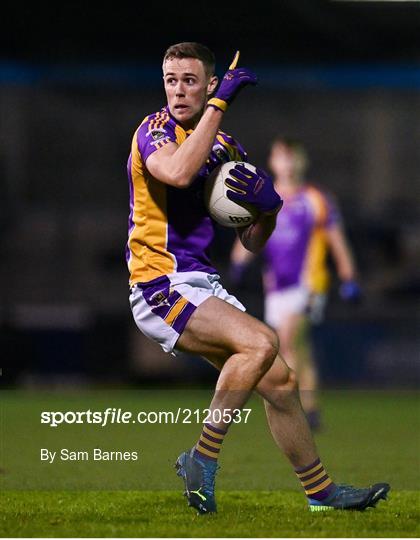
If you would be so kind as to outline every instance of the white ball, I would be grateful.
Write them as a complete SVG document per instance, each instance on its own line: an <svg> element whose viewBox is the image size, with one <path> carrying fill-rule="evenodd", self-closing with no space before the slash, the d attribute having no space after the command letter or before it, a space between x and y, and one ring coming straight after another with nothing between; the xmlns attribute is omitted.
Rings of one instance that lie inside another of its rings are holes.
<svg viewBox="0 0 420 540"><path fill-rule="evenodd" d="M229 177L229 172L236 164L240 164L246 167L249 171L255 172L257 167L245 162L230 161L218 167L211 173L206 181L204 198L208 211L212 218L220 224L227 227L239 227L246 226L254 222L258 213L256 209L250 204L239 204L231 200L227 197L226 192L229 188L225 183L225 179Z"/></svg>

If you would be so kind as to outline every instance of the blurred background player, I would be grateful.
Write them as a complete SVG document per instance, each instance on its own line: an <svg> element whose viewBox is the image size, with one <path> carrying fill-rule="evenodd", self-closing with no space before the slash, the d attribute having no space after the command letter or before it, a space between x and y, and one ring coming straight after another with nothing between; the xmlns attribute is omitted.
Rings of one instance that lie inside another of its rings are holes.
<svg viewBox="0 0 420 540"><path fill-rule="evenodd" d="M269 166L274 176L274 187L284 200L284 206L278 217L276 227L266 244L263 253L264 262L263 281L265 293L265 321L276 330L279 336L281 351L290 367L296 371L299 382L301 401L312 430L320 428L320 417L317 393L318 387L318 375L310 343L310 322L319 323L322 319L330 280L326 256L331 253L341 282L340 295L346 301L356 301L360 296L360 289L356 281L356 270L353 256L345 236L340 215L331 197L316 187L306 182L305 177L308 161L305 149L299 141L285 137L278 137L273 141L269 158ZM231 279L238 282L247 264L255 256L245 249L240 242L236 240L232 253Z"/></svg>

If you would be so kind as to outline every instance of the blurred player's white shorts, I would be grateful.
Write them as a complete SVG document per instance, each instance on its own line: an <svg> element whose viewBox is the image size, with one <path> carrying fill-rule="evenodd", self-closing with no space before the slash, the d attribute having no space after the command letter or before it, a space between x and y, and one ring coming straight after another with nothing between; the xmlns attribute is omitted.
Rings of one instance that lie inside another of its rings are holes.
<svg viewBox="0 0 420 540"><path fill-rule="evenodd" d="M279 328L284 324L284 320L293 315L304 315L307 311L310 298L310 290L300 284L296 286L289 287L279 291L274 291L267 294L265 298L265 322L275 329Z"/></svg>
<svg viewBox="0 0 420 540"><path fill-rule="evenodd" d="M134 319L138 327L144 335L160 344L164 351L176 354L176 343L191 316L197 307L210 296L214 296L229 303L242 311L246 311L245 307L232 295L227 292L220 283L220 276L216 274L208 274L203 272L195 271L193 272L182 272L166 275L147 283L137 284L132 287L129 299Z"/></svg>

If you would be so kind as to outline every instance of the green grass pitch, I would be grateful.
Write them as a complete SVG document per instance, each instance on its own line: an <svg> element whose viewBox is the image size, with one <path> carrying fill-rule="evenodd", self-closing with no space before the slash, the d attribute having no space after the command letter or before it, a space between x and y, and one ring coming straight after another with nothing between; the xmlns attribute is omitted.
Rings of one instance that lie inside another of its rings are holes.
<svg viewBox="0 0 420 540"><path fill-rule="evenodd" d="M393 487L388 500L364 512L330 512L326 514L313 514L307 511L305 501L294 475L285 459L279 454L268 432L261 402L256 398L251 401L252 410L248 424L234 426L224 444L217 486L219 513L213 516L197 516L194 510L188 508L182 495L182 483L175 475L173 463L179 452L192 445L200 430L200 425L152 425L99 428L91 426L40 427L39 410L78 410L122 407L126 410L169 410L179 405L205 408L212 391L168 391L156 390L95 392L84 395L26 394L22 392L1 392L0 495L0 537L244 537L341 537L416 537L420 535L420 443L419 436L420 418L419 395L413 392L325 392L322 398L325 428L316 438L323 461L333 478L340 482L364 485L378 481L389 481ZM39 447L93 448L98 446L109 449L140 449L140 460L121 464L70 463L49 465L39 462Z"/></svg>

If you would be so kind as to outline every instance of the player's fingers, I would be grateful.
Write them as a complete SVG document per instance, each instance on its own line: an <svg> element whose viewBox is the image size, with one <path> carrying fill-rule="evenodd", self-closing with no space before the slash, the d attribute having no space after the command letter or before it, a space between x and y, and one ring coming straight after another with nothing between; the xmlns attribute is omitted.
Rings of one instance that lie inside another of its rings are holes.
<svg viewBox="0 0 420 540"><path fill-rule="evenodd" d="M236 74L239 75L243 76L247 76L251 78L256 78L256 74L251 70L248 68L236 68L235 71Z"/></svg>
<svg viewBox="0 0 420 540"><path fill-rule="evenodd" d="M232 180L244 186L248 186L251 177L247 176L246 175L232 169L229 173L230 176Z"/></svg>
<svg viewBox="0 0 420 540"><path fill-rule="evenodd" d="M257 177L258 175L251 171L243 165L239 164L236 164L234 168L229 171L229 174L236 178L238 178L246 181L248 179Z"/></svg>
<svg viewBox="0 0 420 540"><path fill-rule="evenodd" d="M232 190L238 194L246 195L246 191L245 190L241 188L241 184L230 178L226 178L225 181L225 185Z"/></svg>
<svg viewBox="0 0 420 540"><path fill-rule="evenodd" d="M256 75L248 70L249 71L243 72L239 72L236 78L241 79L241 80L250 84L256 85L258 83L258 79Z"/></svg>
<svg viewBox="0 0 420 540"><path fill-rule="evenodd" d="M236 68L239 59L240 53L240 52L241 51L237 50L234 57L232 62L229 67L229 70L232 70Z"/></svg>
<svg viewBox="0 0 420 540"><path fill-rule="evenodd" d="M245 166L243 162L237 162L234 167L234 168L230 170L230 172L234 172L238 171L244 173L244 174L249 173L249 169Z"/></svg>
<svg viewBox="0 0 420 540"><path fill-rule="evenodd" d="M250 79L251 80L255 80L258 78L257 77L253 72L248 69L245 69L241 70L240 68L236 68L238 69L234 70L237 77L237 78L241 78L246 77Z"/></svg>
<svg viewBox="0 0 420 540"><path fill-rule="evenodd" d="M241 194L235 191L231 190L227 190L226 193L227 198L235 202L243 202L243 194Z"/></svg>

